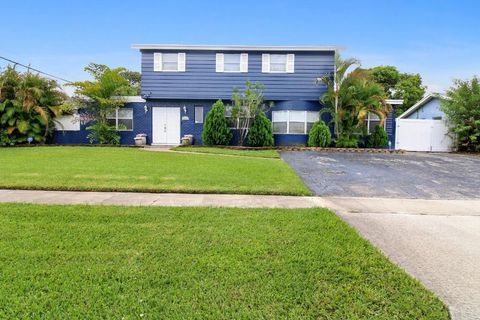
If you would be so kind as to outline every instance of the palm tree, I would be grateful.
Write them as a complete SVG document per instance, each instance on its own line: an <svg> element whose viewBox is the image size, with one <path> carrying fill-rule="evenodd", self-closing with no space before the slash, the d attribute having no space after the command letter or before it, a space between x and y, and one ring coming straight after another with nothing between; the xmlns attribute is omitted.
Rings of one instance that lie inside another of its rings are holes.
<svg viewBox="0 0 480 320"><path fill-rule="evenodd" d="M327 90L322 96L320 101L325 107L321 113L330 113L334 126L334 131L336 140L343 135L350 136L359 132L364 125L365 118L369 112L379 115L382 125L390 110L390 106L385 103L386 95L381 85L378 84L371 80L369 75L360 67L360 62L356 59L343 59L337 54L335 57L335 72L331 75L326 75L319 79L322 82L327 86ZM349 71L353 65L359 65L350 72Z"/></svg>

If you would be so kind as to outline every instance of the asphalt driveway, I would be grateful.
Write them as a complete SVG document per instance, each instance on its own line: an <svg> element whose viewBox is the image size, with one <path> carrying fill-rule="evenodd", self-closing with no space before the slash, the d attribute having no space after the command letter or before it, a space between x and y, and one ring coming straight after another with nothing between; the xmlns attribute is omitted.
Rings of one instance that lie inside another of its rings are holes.
<svg viewBox="0 0 480 320"><path fill-rule="evenodd" d="M356 229L395 262L433 291L448 305L453 319L480 319L480 157L470 155L413 153L395 154L324 153L318 152L282 152L282 158L289 163L313 192L324 197L329 203L329 207Z"/></svg>
<svg viewBox="0 0 480 320"><path fill-rule="evenodd" d="M325 196L380 197L397 198L438 199L465 199L480 198L480 156L453 154L416 153L396 154L345 153L308 152L282 152L282 158L289 163L306 184L316 195Z"/></svg>

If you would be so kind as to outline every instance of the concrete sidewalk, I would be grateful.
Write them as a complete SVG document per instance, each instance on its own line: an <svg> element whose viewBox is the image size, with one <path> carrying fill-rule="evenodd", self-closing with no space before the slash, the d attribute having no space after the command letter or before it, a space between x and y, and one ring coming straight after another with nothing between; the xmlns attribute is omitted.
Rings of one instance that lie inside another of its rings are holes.
<svg viewBox="0 0 480 320"><path fill-rule="evenodd" d="M0 202L11 202L57 204L83 204L149 206L199 206L257 208L301 208L326 207L338 212L349 213L358 213L362 212L375 213L384 213L419 215L480 215L480 200L432 200L410 199L369 198L347 197L309 197L287 196L256 195L219 194L152 193L104 192L58 191L24 190L8 190L0 189Z"/></svg>

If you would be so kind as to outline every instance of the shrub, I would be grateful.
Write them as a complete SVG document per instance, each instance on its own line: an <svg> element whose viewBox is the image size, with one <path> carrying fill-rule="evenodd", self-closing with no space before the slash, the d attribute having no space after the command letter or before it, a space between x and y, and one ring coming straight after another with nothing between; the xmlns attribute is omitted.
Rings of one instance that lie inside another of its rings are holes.
<svg viewBox="0 0 480 320"><path fill-rule="evenodd" d="M260 111L258 115L254 119L250 128L248 132L248 144L251 146L257 147L274 146L274 140L272 122L268 119L263 111Z"/></svg>
<svg viewBox="0 0 480 320"><path fill-rule="evenodd" d="M385 130L382 126L377 125L374 129L373 133L369 135L366 142L366 146L369 148L383 148L387 145L388 141L388 136Z"/></svg>
<svg viewBox="0 0 480 320"><path fill-rule="evenodd" d="M228 125L228 121L225 117L225 108L223 102L220 100L214 103L211 109L207 114L205 120L202 135L203 143L206 145L229 145L232 138L232 133Z"/></svg>
<svg viewBox="0 0 480 320"><path fill-rule="evenodd" d="M101 123L96 123L86 128L86 129L90 131L87 137L90 143L109 144L116 145L120 144L120 137L116 130L116 128L107 124Z"/></svg>
<svg viewBox="0 0 480 320"><path fill-rule="evenodd" d="M308 141L308 146L313 147L326 147L330 145L331 139L331 134L330 130L326 124L322 121L320 120L315 123L312 127L309 132Z"/></svg>
<svg viewBox="0 0 480 320"><path fill-rule="evenodd" d="M454 86L447 91L447 97L441 101L441 108L445 113L450 127L450 131L454 134L458 149L462 151L471 151L480 152L480 78L474 77L471 81L456 80Z"/></svg>
<svg viewBox="0 0 480 320"><path fill-rule="evenodd" d="M354 136L340 136L335 142L335 146L341 148L358 148L358 138Z"/></svg>

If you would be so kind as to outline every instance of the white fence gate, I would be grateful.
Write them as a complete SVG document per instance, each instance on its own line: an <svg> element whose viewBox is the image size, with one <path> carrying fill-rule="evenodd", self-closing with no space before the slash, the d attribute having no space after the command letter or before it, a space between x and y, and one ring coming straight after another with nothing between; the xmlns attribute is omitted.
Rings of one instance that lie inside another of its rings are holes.
<svg viewBox="0 0 480 320"><path fill-rule="evenodd" d="M443 120L419 119L396 119L396 129L395 148L411 151L447 152L452 151L453 141L448 131L448 127Z"/></svg>

